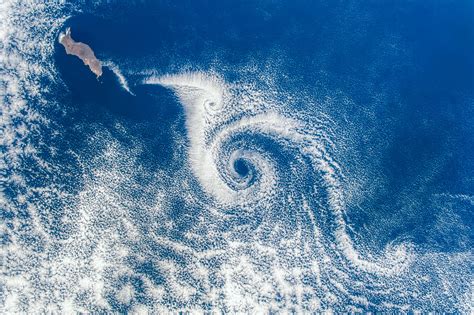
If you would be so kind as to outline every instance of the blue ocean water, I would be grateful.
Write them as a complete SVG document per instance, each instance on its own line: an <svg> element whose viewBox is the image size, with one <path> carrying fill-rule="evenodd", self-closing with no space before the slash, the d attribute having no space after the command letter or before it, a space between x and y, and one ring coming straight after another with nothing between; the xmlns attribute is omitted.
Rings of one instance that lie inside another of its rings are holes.
<svg viewBox="0 0 474 315"><path fill-rule="evenodd" d="M36 54L18 40L5 41L5 52L18 54L29 66L23 73L5 61L4 126L7 141L3 144L4 198L2 233L3 254L8 255L1 299L4 311L162 312L166 311L279 312L447 311L469 313L472 309L474 158L474 7L471 1L444 2L426 1L379 2L297 1L228 2L224 1L152 1L91 3L87 1L58 7L41 7L20 13L20 7L12 6L12 16L24 14L45 27L23 26L28 36L10 35L48 44ZM70 26L74 40L88 44L104 65L104 74L98 78L77 58L67 54L56 38ZM16 78L24 87L15 90Z"/></svg>

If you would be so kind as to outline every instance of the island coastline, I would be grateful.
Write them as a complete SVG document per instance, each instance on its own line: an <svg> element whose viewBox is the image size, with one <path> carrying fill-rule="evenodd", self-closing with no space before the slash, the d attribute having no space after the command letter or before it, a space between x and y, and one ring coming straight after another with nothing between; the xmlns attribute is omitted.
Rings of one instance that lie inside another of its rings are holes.
<svg viewBox="0 0 474 315"><path fill-rule="evenodd" d="M65 32L59 35L59 43L65 47L66 53L72 55L76 56L82 60L90 69L96 76L98 78L103 74L102 65L99 59L97 59L93 51L90 46L84 43L80 42L76 42L71 36L71 29L67 28Z"/></svg>

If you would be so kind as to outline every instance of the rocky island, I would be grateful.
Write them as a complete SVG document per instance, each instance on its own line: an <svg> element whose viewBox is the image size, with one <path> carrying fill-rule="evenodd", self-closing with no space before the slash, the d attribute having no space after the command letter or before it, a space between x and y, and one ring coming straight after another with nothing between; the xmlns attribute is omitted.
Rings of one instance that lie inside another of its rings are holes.
<svg viewBox="0 0 474 315"><path fill-rule="evenodd" d="M89 66L90 70L99 78L102 74L102 65L100 61L96 57L92 49L86 44L79 42L74 41L71 36L71 32L70 28L67 28L65 33L61 33L59 36L59 42L65 47L66 53L79 57L83 61L85 65Z"/></svg>

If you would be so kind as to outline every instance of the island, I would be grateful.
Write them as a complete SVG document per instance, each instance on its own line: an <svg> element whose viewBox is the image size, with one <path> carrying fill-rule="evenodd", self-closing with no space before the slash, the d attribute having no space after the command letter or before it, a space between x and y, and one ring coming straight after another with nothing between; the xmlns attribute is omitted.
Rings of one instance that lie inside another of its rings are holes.
<svg viewBox="0 0 474 315"><path fill-rule="evenodd" d="M65 33L61 33L59 36L59 42L65 47L66 53L79 57L83 61L85 65L89 66L90 70L99 78L102 74L102 65L100 61L96 57L92 49L86 44L79 42L74 41L71 36L71 29L67 28Z"/></svg>

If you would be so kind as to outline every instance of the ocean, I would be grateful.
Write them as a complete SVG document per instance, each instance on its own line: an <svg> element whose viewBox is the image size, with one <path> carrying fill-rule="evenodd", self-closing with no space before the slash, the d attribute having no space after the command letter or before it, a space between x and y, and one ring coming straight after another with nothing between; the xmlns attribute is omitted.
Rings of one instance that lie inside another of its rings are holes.
<svg viewBox="0 0 474 315"><path fill-rule="evenodd" d="M7 2L0 11L2 21L2 167L1 230L4 275L0 292L1 312L102 312L137 313L184 312L265 313L326 311L345 312L472 312L474 169L474 8L472 2L401 1L395 2L353 1L133 1L24 3ZM105 68L98 79L78 57L67 55L57 36L70 26L73 40L88 44Z"/></svg>

